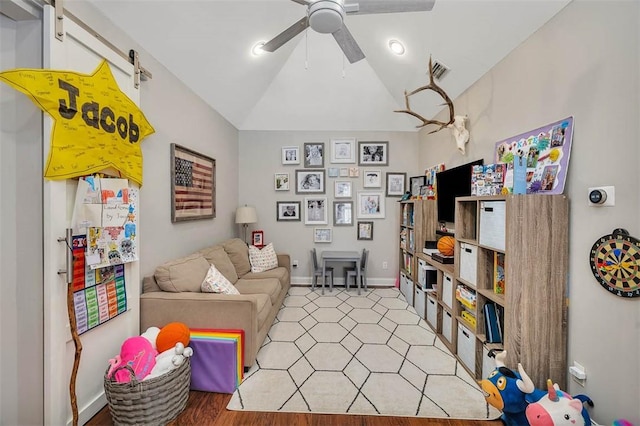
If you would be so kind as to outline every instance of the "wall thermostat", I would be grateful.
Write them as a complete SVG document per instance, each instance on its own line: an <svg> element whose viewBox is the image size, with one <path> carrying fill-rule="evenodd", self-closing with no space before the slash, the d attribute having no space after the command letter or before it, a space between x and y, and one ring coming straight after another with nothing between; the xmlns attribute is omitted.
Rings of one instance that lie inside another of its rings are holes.
<svg viewBox="0 0 640 426"><path fill-rule="evenodd" d="M588 188L588 205L591 206L606 207L610 207L615 206L615 186L601 186L599 187L594 187Z"/></svg>
<svg viewBox="0 0 640 426"><path fill-rule="evenodd" d="M601 189L594 189L589 192L589 200L591 203L598 204L602 204L606 201L607 197L607 195L605 191Z"/></svg>

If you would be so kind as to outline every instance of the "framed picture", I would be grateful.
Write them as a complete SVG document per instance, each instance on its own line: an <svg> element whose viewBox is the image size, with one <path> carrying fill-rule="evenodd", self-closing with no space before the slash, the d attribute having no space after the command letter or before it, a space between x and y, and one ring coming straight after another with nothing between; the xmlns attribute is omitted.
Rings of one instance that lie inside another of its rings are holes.
<svg viewBox="0 0 640 426"><path fill-rule="evenodd" d="M430 191L430 186L428 185L424 185L420 187L420 197L424 199L427 199L428 196Z"/></svg>
<svg viewBox="0 0 640 426"><path fill-rule="evenodd" d="M282 147L282 164L300 164L299 147L295 146L289 146L285 147Z"/></svg>
<svg viewBox="0 0 640 426"><path fill-rule="evenodd" d="M386 197L399 197L403 196L405 192L406 182L406 173L398 172L387 172L386 177Z"/></svg>
<svg viewBox="0 0 640 426"><path fill-rule="evenodd" d="M330 243L332 240L332 229L330 228L314 228L314 242L317 243Z"/></svg>
<svg viewBox="0 0 640 426"><path fill-rule="evenodd" d="M300 201L286 201L280 202L280 200L277 204L277 221L301 221L300 207L301 203Z"/></svg>
<svg viewBox="0 0 640 426"><path fill-rule="evenodd" d="M340 168L339 176L342 177L348 177L349 175L349 169L345 167L346 168Z"/></svg>
<svg viewBox="0 0 640 426"><path fill-rule="evenodd" d="M324 142L313 142L311 143L304 143L304 168L324 168Z"/></svg>
<svg viewBox="0 0 640 426"><path fill-rule="evenodd" d="M418 176L410 177L410 185L411 197L415 197L420 195L420 188L425 185L426 185L426 177L427 176L423 175L422 176Z"/></svg>
<svg viewBox="0 0 640 426"><path fill-rule="evenodd" d="M359 152L358 165L362 166L373 165L388 165L388 142L359 142L358 151Z"/></svg>
<svg viewBox="0 0 640 426"><path fill-rule="evenodd" d="M304 206L305 210L304 214L305 220L305 225L326 224L328 223L327 218L327 197L305 197L304 202Z"/></svg>
<svg viewBox="0 0 640 426"><path fill-rule="evenodd" d="M333 204L333 220L334 226L353 226L353 201L335 201Z"/></svg>
<svg viewBox="0 0 640 426"><path fill-rule="evenodd" d="M256 231L252 231L252 245L256 247L261 248L264 246L264 232L261 230L254 230Z"/></svg>
<svg viewBox="0 0 640 426"><path fill-rule="evenodd" d="M334 185L335 185L334 192L334 198L352 198L352 185L351 181L336 181Z"/></svg>
<svg viewBox="0 0 640 426"><path fill-rule="evenodd" d="M379 170L363 170L363 188L381 188L382 184L382 172Z"/></svg>
<svg viewBox="0 0 640 426"><path fill-rule="evenodd" d="M275 173L274 180L275 191L287 191L290 189L289 184L289 174L287 173Z"/></svg>
<svg viewBox="0 0 640 426"><path fill-rule="evenodd" d="M349 177L358 177L359 175L359 168L357 167L350 167L349 170Z"/></svg>
<svg viewBox="0 0 640 426"><path fill-rule="evenodd" d="M373 240L373 221L357 221L357 240Z"/></svg>
<svg viewBox="0 0 640 426"><path fill-rule="evenodd" d="M328 177L338 177L339 175L339 169L337 168L328 168Z"/></svg>
<svg viewBox="0 0 640 426"><path fill-rule="evenodd" d="M295 171L296 183L296 193L325 193L325 170L299 169Z"/></svg>
<svg viewBox="0 0 640 426"><path fill-rule="evenodd" d="M215 182L216 160L176 144L172 143L170 147L171 182L171 222L216 218L215 188Z"/></svg>
<svg viewBox="0 0 640 426"><path fill-rule="evenodd" d="M338 138L334 139L331 139L331 163L355 163L356 142L355 138Z"/></svg>
<svg viewBox="0 0 640 426"><path fill-rule="evenodd" d="M377 191L359 191L357 197L357 203L358 207L357 216L359 218L385 218L385 202L384 193Z"/></svg>

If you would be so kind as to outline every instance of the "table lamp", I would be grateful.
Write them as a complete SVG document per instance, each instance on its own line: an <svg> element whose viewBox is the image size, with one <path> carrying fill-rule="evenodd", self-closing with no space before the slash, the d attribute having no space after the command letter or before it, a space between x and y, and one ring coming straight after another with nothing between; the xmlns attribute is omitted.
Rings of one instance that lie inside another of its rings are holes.
<svg viewBox="0 0 640 426"><path fill-rule="evenodd" d="M235 219L236 224L242 224L244 231L244 236L243 240L244 240L246 244L246 237L248 224L257 222L257 213L255 207L246 205L237 208L236 213L236 221Z"/></svg>

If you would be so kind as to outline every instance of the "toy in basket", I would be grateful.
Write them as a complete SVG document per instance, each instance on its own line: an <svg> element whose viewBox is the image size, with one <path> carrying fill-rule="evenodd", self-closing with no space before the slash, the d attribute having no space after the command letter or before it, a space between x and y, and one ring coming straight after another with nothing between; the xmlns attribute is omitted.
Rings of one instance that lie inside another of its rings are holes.
<svg viewBox="0 0 640 426"><path fill-rule="evenodd" d="M181 341L162 343L169 348L158 355L156 343L157 337L162 335L162 330L152 327L140 336L129 338L123 343L120 355L111 360L104 377L104 388L110 412L115 425L156 425L165 424L174 419L185 409L188 400L191 377L191 364L190 360L193 350L185 345L189 343L188 336L186 341L182 338L176 338ZM132 348L144 348L131 357Z"/></svg>

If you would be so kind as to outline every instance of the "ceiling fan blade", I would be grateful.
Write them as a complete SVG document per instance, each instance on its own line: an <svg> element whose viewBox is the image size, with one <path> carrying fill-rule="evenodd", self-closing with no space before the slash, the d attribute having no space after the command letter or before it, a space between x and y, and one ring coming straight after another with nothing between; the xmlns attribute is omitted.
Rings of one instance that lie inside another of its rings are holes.
<svg viewBox="0 0 640 426"><path fill-rule="evenodd" d="M332 34L334 38L346 56L350 63L354 63L366 57L355 40L352 35L344 24L343 24L341 28L334 32Z"/></svg>
<svg viewBox="0 0 640 426"><path fill-rule="evenodd" d="M389 13L408 12L431 11L436 0L360 0L353 2L345 2L344 7L347 14L368 14Z"/></svg>
<svg viewBox="0 0 640 426"><path fill-rule="evenodd" d="M302 5L305 5L306 6L310 4L309 1L305 0L290 0L292 1Z"/></svg>
<svg viewBox="0 0 640 426"><path fill-rule="evenodd" d="M285 30L269 41L262 47L263 50L269 52L273 52L290 40L296 36L309 27L308 17L305 16Z"/></svg>

